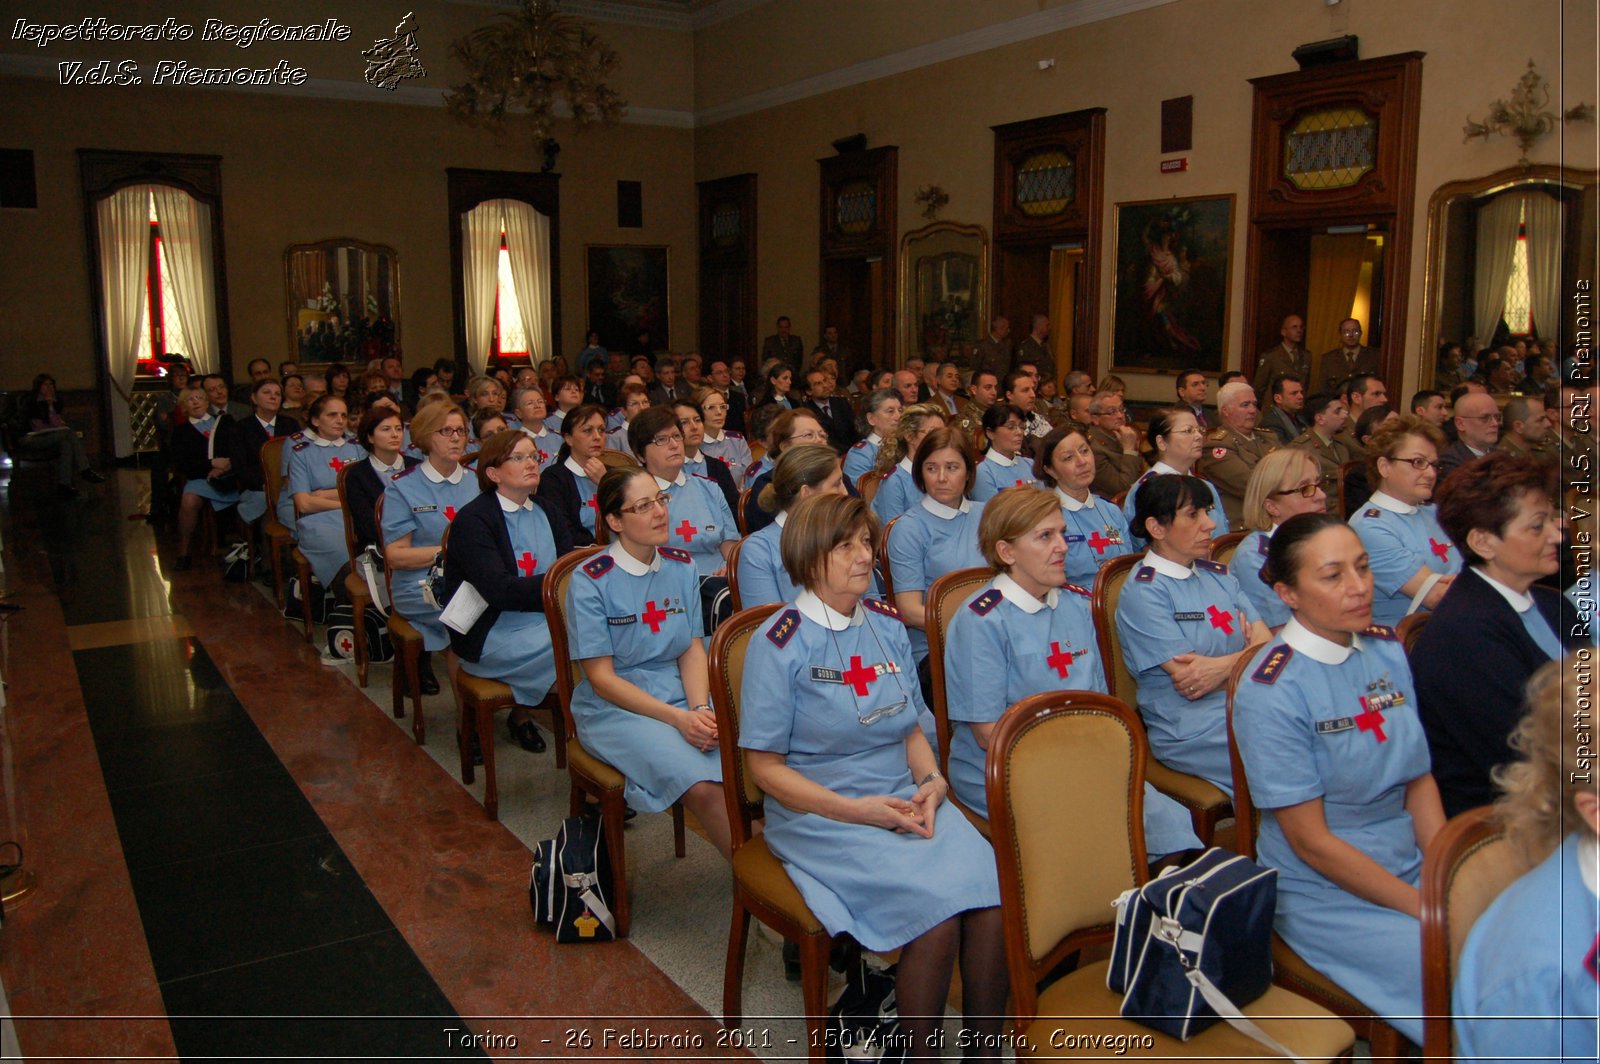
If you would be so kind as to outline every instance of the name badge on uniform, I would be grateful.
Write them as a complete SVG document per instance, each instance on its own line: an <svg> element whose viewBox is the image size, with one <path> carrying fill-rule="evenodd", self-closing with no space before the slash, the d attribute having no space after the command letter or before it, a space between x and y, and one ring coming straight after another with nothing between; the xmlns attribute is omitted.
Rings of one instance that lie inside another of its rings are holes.
<svg viewBox="0 0 1600 1064"><path fill-rule="evenodd" d="M411 512L416 513L424 513L437 512L439 508L437 505L426 505L424 506L416 506L411 508Z"/></svg>
<svg viewBox="0 0 1600 1064"><path fill-rule="evenodd" d="M810 670L811 678L815 681L820 682L840 684L844 683L842 671L813 665Z"/></svg>
<svg viewBox="0 0 1600 1064"><path fill-rule="evenodd" d="M609 616L606 618L608 625L615 626L624 626L632 624L637 621L637 616L632 614L622 616Z"/></svg>
<svg viewBox="0 0 1600 1064"><path fill-rule="evenodd" d="M1341 717L1343 718L1332 719L1315 722L1315 732L1320 735L1334 734L1354 729L1356 726L1352 717Z"/></svg>
<svg viewBox="0 0 1600 1064"><path fill-rule="evenodd" d="M1200 621L1206 619L1206 614L1201 611L1195 611L1193 612L1180 612L1174 613L1173 617L1175 621Z"/></svg>
<svg viewBox="0 0 1600 1064"><path fill-rule="evenodd" d="M1076 535L1069 535L1065 536L1065 541L1069 544L1083 542L1087 538L1083 535L1080 534Z"/></svg>

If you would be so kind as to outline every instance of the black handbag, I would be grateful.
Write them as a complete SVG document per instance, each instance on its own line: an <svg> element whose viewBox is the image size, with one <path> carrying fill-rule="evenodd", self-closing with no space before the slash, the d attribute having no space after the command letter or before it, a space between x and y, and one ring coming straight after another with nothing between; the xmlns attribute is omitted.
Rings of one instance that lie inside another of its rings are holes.
<svg viewBox="0 0 1600 1064"><path fill-rule="evenodd" d="M328 655L344 660L353 660L355 656L354 608L351 602L338 601L328 613L326 639ZM367 656L369 662L381 663L391 661L395 654L384 619L374 606L368 605L363 611Z"/></svg>
<svg viewBox="0 0 1600 1064"><path fill-rule="evenodd" d="M333 595L313 580L310 593L311 616L313 624L320 624L326 621L333 603ZM295 576L288 581L285 592L284 618L297 621L302 619L301 597L303 592L299 578Z"/></svg>
<svg viewBox="0 0 1600 1064"><path fill-rule="evenodd" d="M845 1060L903 1061L908 1054L910 1036L902 1030L899 1020L896 997L896 966L881 969L870 965L863 955L848 969L846 986L829 1011L827 1030L824 1040L826 1060Z"/></svg>
<svg viewBox="0 0 1600 1064"><path fill-rule="evenodd" d="M600 817L593 815L567 817L554 837L541 842L535 847L529 893L536 923L553 928L558 943L605 942L616 939L616 923L609 903L614 889L613 871Z"/></svg>

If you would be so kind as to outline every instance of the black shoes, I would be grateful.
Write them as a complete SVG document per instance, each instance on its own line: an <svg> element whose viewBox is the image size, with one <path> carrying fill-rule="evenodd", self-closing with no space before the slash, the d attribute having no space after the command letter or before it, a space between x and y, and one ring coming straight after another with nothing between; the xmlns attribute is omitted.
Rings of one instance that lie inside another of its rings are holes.
<svg viewBox="0 0 1600 1064"><path fill-rule="evenodd" d="M419 689L422 695L427 696L437 695L441 690L439 682L429 669L420 670L419 679Z"/></svg>
<svg viewBox="0 0 1600 1064"><path fill-rule="evenodd" d="M532 720L525 719L515 723L508 722L508 729L512 738L525 750L532 753L544 753L547 748L547 743L539 730Z"/></svg>

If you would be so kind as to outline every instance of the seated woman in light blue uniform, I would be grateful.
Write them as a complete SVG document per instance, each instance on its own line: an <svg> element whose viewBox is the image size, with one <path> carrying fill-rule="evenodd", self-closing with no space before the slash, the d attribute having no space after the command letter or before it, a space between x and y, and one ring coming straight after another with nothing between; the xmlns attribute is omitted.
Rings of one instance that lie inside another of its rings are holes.
<svg viewBox="0 0 1600 1064"><path fill-rule="evenodd" d="M540 474L556 463L562 441L558 432L552 432L546 427L547 405L542 391L536 384L518 388L513 394L513 407L522 432L533 442L538 459Z"/></svg>
<svg viewBox="0 0 1600 1064"><path fill-rule="evenodd" d="M924 437L934 429L947 427L948 422L943 409L931 403L919 403L903 409L898 426L893 436L886 439L880 450L874 468L881 478L870 507L882 526L911 509L920 500L921 494L912 476L913 458Z"/></svg>
<svg viewBox="0 0 1600 1064"><path fill-rule="evenodd" d="M731 837L724 798L716 719L709 705L709 685L697 573L690 554L668 546L670 497L644 469L609 470L599 486L599 513L614 541L608 550L587 561L571 578L564 607L572 658L579 660L585 677L573 693L571 707L579 739L587 750L626 776L625 800L633 809L657 813L680 801L704 827L708 838L726 858L731 853Z"/></svg>
<svg viewBox="0 0 1600 1064"><path fill-rule="evenodd" d="M528 710L544 700L557 679L549 627L543 609L543 579L555 561L571 545L559 543L553 527L541 502L532 498L539 479L539 453L529 437L518 431L489 439L478 456L476 479L480 494L462 507L453 523L445 572L445 602L466 582L486 601L484 612L465 633L450 629L450 643L464 673L499 680L511 686L516 702L507 724L512 738L532 753L544 752L546 745Z"/></svg>
<svg viewBox="0 0 1600 1064"><path fill-rule="evenodd" d="M469 431L469 439L476 441L478 437L472 429L473 424L481 414L494 414L504 417L507 397L504 385L493 376L480 376L470 381L467 390L467 414Z"/></svg>
<svg viewBox="0 0 1600 1064"><path fill-rule="evenodd" d="M608 425L605 448L627 454L637 460L639 456L631 447L629 428L636 417L651 406L647 390L642 383L629 382L622 385L619 392L621 423L612 428Z"/></svg>
<svg viewBox="0 0 1600 1064"><path fill-rule="evenodd" d="M472 442L472 449L475 451L494 436L512 429L513 427L502 412L488 410L483 410L474 414L469 423L469 438ZM468 461L467 465L469 470L475 468L475 462Z"/></svg>
<svg viewBox="0 0 1600 1064"><path fill-rule="evenodd" d="M917 684L911 680L912 651L894 607L864 596L871 580L878 526L860 499L828 494L807 499L792 510L781 539L785 569L806 590L751 637L742 680L740 744L747 752L749 775L767 795L764 837L825 929L832 935L847 933L869 951L900 949L896 991L902 1029L920 1047L939 1028L959 951L966 1027L983 1037L969 1055L998 1057L1007 989L996 865L989 845L957 810L939 808L949 789L917 721L925 708Z"/></svg>
<svg viewBox="0 0 1600 1064"><path fill-rule="evenodd" d="M1064 582L1064 562L1068 554L1061 508L1052 492L1033 489L1002 492L985 506L979 533L981 549L989 564L1001 571L988 585L969 598L951 620L945 647L947 707L952 729L949 766L953 791L967 806L987 818L986 756L994 726L1010 706L1029 696L1052 690L1108 691L1104 662L1100 658L1087 587ZM1146 847L1151 858L1200 846L1185 809L1146 784L1144 814Z"/></svg>
<svg viewBox="0 0 1600 1064"><path fill-rule="evenodd" d="M1148 438L1156 456L1152 466L1128 489L1122 508L1130 527L1138 535L1138 524L1135 520L1135 509L1138 495L1142 487L1150 478L1160 475L1177 475L1201 479L1209 487L1214 498L1221 499L1218 490L1195 471L1204 447L1204 433L1192 412L1174 407L1154 411L1148 426ZM1213 507L1212 519L1217 535L1227 534L1230 530L1227 518L1221 505Z"/></svg>
<svg viewBox="0 0 1600 1064"><path fill-rule="evenodd" d="M1145 481L1132 532L1150 542L1150 548L1123 587L1115 613L1121 649L1128 670L1136 677L1138 710L1144 721L1153 755L1170 768L1206 779L1231 796L1233 782L1226 729L1225 686L1231 669L1244 649L1271 636L1265 625L1251 615L1247 598L1226 567L1209 560L1217 501L1209 484L1197 477L1158 475Z"/></svg>
<svg viewBox="0 0 1600 1064"><path fill-rule="evenodd" d="M1591 757L1571 719L1572 709L1593 694L1580 680L1584 672L1577 657L1544 665L1528 685L1529 711L1510 740L1522 759L1500 769L1498 782L1504 793L1497 803L1497 819L1526 872L1503 892L1473 924L1462 951L1452 987L1456 1060L1494 1062L1524 1059L1591 1061L1596 1057L1597 1027L1597 874L1600 799Z"/></svg>
<svg viewBox="0 0 1600 1064"><path fill-rule="evenodd" d="M1083 429L1070 425L1052 431L1040 443L1034 465L1035 474L1039 482L1053 489L1063 517L1066 547L1065 572L1067 580L1091 588L1101 566L1107 561L1133 551L1132 536L1121 509L1090 491L1096 472L1095 456Z"/></svg>
<svg viewBox="0 0 1600 1064"><path fill-rule="evenodd" d="M553 408L545 419L545 426L548 431L560 434L565 434L565 419L570 412L583 404L583 395L582 384L578 377L571 375L562 375L553 382Z"/></svg>
<svg viewBox="0 0 1600 1064"><path fill-rule="evenodd" d="M888 554L896 607L904 619L927 697L931 680L926 664L928 646L925 631L925 593L938 577L955 570L987 564L979 547L978 532L984 504L965 498L976 474L969 443L960 430L938 427L925 434L916 448L911 476L920 502L905 513L889 532Z"/></svg>
<svg viewBox="0 0 1600 1064"><path fill-rule="evenodd" d="M721 489L710 478L684 473L683 435L676 412L669 405L649 408L634 417L628 428L633 452L641 457L644 468L657 479L658 487L670 497L669 544L690 554L701 578L726 577L726 560L739 538L738 528Z"/></svg>
<svg viewBox="0 0 1600 1064"><path fill-rule="evenodd" d="M705 433L701 445L701 452L711 458L719 459L727 466L734 483L742 486L745 473L752 465L752 451L746 438L742 433L726 429L729 413L729 403L727 393L717 388L703 388L694 395L703 412Z"/></svg>
<svg viewBox="0 0 1600 1064"><path fill-rule="evenodd" d="M420 463L386 483L382 527L385 561L394 609L417 629L425 641L419 676L423 694L437 693L438 683L431 666L431 654L449 648L449 634L439 617L440 609L426 601L422 587L437 558L442 537L459 510L479 496L477 481L460 462L466 445L466 419L453 404L435 403L424 406L411 423L414 440L427 457ZM453 654L446 661L453 676L457 663Z"/></svg>
<svg viewBox="0 0 1600 1064"><path fill-rule="evenodd" d="M1253 615L1275 632L1286 624L1290 616L1288 608L1270 586L1258 577L1266 561L1272 535L1283 522L1302 513L1325 513L1327 500L1320 464L1312 453L1296 448L1279 448L1260 460L1252 472L1244 494L1242 518L1250 531L1237 547L1229 565L1251 605Z"/></svg>
<svg viewBox="0 0 1600 1064"><path fill-rule="evenodd" d="M297 544L310 562L317 582L324 588L332 588L341 567L348 564L343 518L337 488L338 473L345 465L366 459L368 453L346 432L347 408L344 399L323 393L309 407L309 425L302 439L286 448L289 454L288 478L284 491L292 500L296 516L295 524Z"/></svg>
<svg viewBox="0 0 1600 1064"><path fill-rule="evenodd" d="M1393 629L1371 623L1372 577L1363 543L1333 514L1304 514L1285 521L1271 540L1265 574L1293 614L1278 638L1255 655L1234 699L1234 732L1254 804L1262 813L1258 846L1259 861L1279 870L1275 930L1299 956L1414 1042L1421 1043L1421 961L1419 880L1424 850L1445 822L1405 654Z"/></svg>
<svg viewBox="0 0 1600 1064"><path fill-rule="evenodd" d="M739 592L739 608L744 609L764 604L793 602L801 589L790 579L783 565L780 547L781 537L792 507L801 501L819 494L846 495L839 459L832 449L824 445L806 444L791 448L780 458L770 483L764 488L760 504L775 516L773 522L746 538L739 554L737 573Z"/></svg>
<svg viewBox="0 0 1600 1064"><path fill-rule="evenodd" d="M1461 557L1438 522L1431 500L1438 477L1438 457L1445 440L1437 428L1408 414L1379 427L1368 444L1367 465L1370 483L1377 487L1364 508L1349 517L1349 524L1361 538L1370 556L1375 585L1373 615L1376 623L1393 626L1413 611L1435 608L1461 568Z"/></svg>
<svg viewBox="0 0 1600 1064"><path fill-rule="evenodd" d="M869 430L867 437L857 442L845 455L843 461L843 471L856 482L875 467L883 442L893 436L901 418L902 404L899 394L889 388L874 390L863 400L862 413Z"/></svg>
<svg viewBox="0 0 1600 1064"><path fill-rule="evenodd" d="M1027 412L1004 402L996 402L984 411L981 424L989 447L979 463L970 496L975 501L986 501L1003 489L1018 486L1031 486L1035 483L1031 460L1021 453L1026 434Z"/></svg>

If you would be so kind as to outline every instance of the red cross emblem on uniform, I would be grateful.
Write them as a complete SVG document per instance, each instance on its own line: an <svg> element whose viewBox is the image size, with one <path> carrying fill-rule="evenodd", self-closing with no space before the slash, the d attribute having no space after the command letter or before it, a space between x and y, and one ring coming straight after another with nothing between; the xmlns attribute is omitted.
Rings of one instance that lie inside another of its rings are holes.
<svg viewBox="0 0 1600 1064"><path fill-rule="evenodd" d="M676 533L681 536L686 544L691 542L699 529L692 525L686 517L681 524L676 530Z"/></svg>
<svg viewBox="0 0 1600 1064"><path fill-rule="evenodd" d="M593 496L583 504L596 511L596 515L598 511L597 500L597 496Z"/></svg>
<svg viewBox="0 0 1600 1064"><path fill-rule="evenodd" d="M1383 729L1385 722L1383 714L1371 705L1366 697L1360 699L1364 711L1353 719L1360 730L1373 732L1379 743L1385 742L1387 737Z"/></svg>
<svg viewBox="0 0 1600 1064"><path fill-rule="evenodd" d="M1108 546L1112 545L1112 541L1104 537L1100 531L1095 531L1088 538L1088 545L1094 549L1097 554L1104 554L1105 550Z"/></svg>
<svg viewBox="0 0 1600 1064"><path fill-rule="evenodd" d="M1226 634L1233 634L1233 616L1231 612L1219 610L1215 605L1207 606L1207 611L1212 627L1222 630Z"/></svg>
<svg viewBox="0 0 1600 1064"><path fill-rule="evenodd" d="M651 627L653 633L659 633L661 624L668 616L666 612L657 608L656 600L649 600L645 611L642 616L642 620Z"/></svg>
<svg viewBox="0 0 1600 1064"><path fill-rule="evenodd" d="M853 686L858 697L864 697L869 693L868 686L879 677L876 668L865 667L860 656L852 656L850 668L842 674L842 679Z"/></svg>
<svg viewBox="0 0 1600 1064"><path fill-rule="evenodd" d="M1074 655L1069 651L1062 651L1059 641L1051 641L1051 653L1046 660L1047 666L1056 670L1061 678L1067 678Z"/></svg>
<svg viewBox="0 0 1600 1064"><path fill-rule="evenodd" d="M1438 542L1431 537L1429 538L1430 550L1442 561L1448 561L1448 555L1451 544Z"/></svg>
<svg viewBox="0 0 1600 1064"><path fill-rule="evenodd" d="M1015 481L1015 486L1020 487L1024 487L1026 482L1020 478Z"/></svg>
<svg viewBox="0 0 1600 1064"><path fill-rule="evenodd" d="M336 472L342 471L347 463L346 460L336 456L330 459L328 466Z"/></svg>
<svg viewBox="0 0 1600 1064"><path fill-rule="evenodd" d="M457 512L455 506L448 506L443 510L444 515L448 521L453 521Z"/></svg>
<svg viewBox="0 0 1600 1064"><path fill-rule="evenodd" d="M537 559L533 557L532 553L525 551L521 555L516 564L524 577L530 577L534 574L537 564Z"/></svg>

